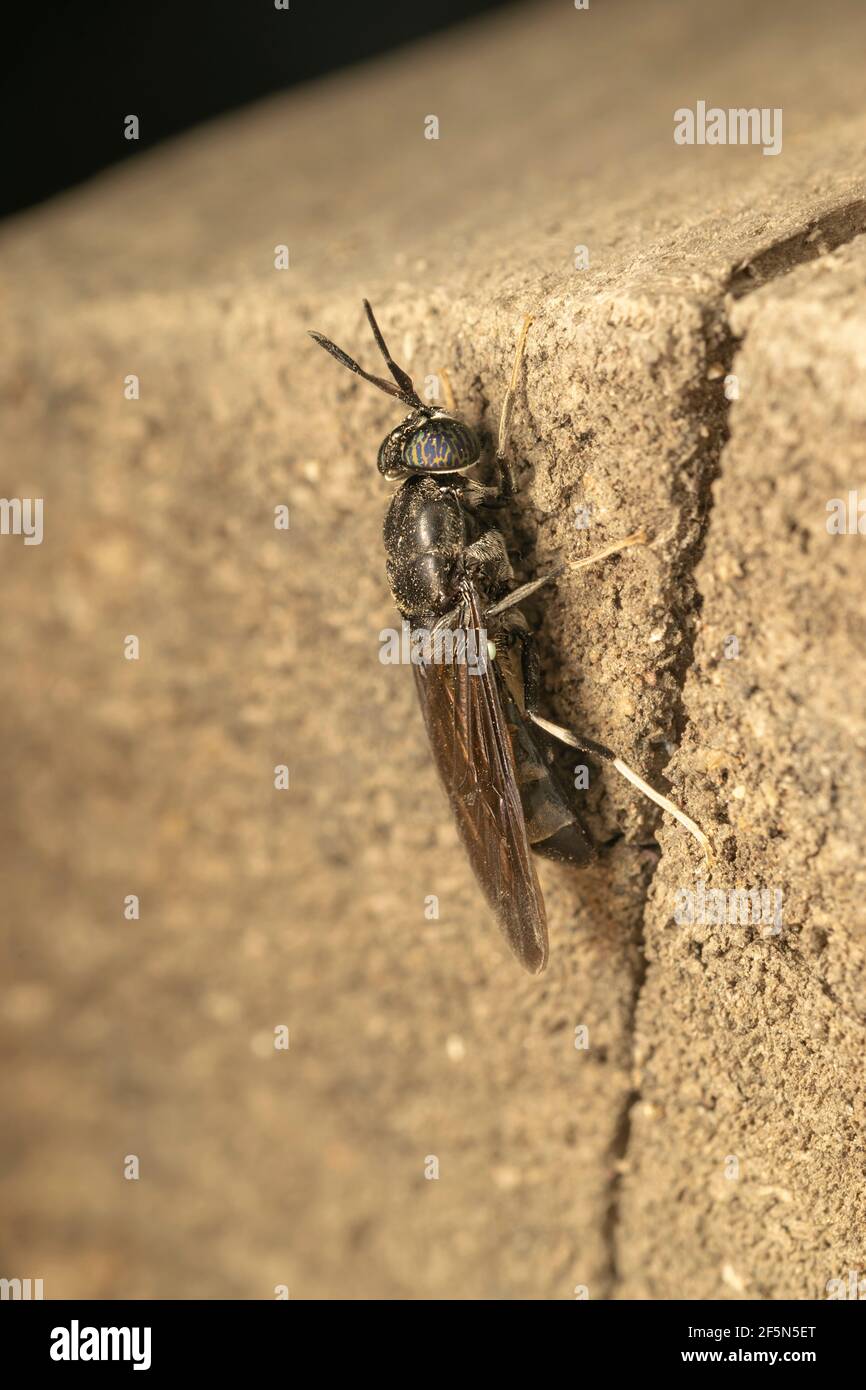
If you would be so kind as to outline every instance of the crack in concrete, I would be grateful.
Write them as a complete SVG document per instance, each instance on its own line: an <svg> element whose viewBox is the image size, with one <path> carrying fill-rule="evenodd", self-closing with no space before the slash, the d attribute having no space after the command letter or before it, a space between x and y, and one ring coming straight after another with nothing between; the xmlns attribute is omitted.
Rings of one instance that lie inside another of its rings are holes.
<svg viewBox="0 0 866 1390"><path fill-rule="evenodd" d="M828 254L866 231L866 199L857 199L811 221L805 228L778 242L772 244L734 268L727 280L726 291L734 300L744 297L763 285L784 276L797 267Z"/></svg>
<svg viewBox="0 0 866 1390"><path fill-rule="evenodd" d="M730 416L731 401L719 386L731 372L746 336L733 333L727 306L731 300L737 301L802 266L831 253L866 231L866 199L857 199L810 221L804 229L769 245L732 269L714 299L703 308L702 327L707 373L685 395L684 405L702 440L688 462L689 474L675 480L673 494L681 517L698 496L698 527L694 540L680 551L671 569L666 594L669 610L677 617L684 638L672 670L676 687L672 716L678 746L688 724L684 695L688 673L693 668L698 619L703 601L695 580L696 567L703 555L714 503L713 485L721 474L723 453L731 437ZM623 1177L628 1161L634 1108L642 1096L639 1085L628 1091L609 1151L613 1174L603 1233L609 1256L606 1295L615 1299L619 1276L619 1238ZM639 956L628 1007L627 1030L630 1039L631 1075L636 1076L636 1037L638 1012L648 973L645 920L650 893L658 864L647 869L640 925L635 937ZM833 995L825 987L823 992L833 1001Z"/></svg>

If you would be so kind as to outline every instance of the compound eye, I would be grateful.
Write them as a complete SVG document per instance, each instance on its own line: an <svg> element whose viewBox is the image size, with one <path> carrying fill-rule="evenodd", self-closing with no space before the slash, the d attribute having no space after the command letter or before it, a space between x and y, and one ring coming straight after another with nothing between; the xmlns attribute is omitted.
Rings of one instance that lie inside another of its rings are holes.
<svg viewBox="0 0 866 1390"><path fill-rule="evenodd" d="M431 473L460 471L473 465L478 459L480 452L477 440L472 430L458 421L433 419L423 424L409 435L403 447L403 462L406 468L412 471Z"/></svg>

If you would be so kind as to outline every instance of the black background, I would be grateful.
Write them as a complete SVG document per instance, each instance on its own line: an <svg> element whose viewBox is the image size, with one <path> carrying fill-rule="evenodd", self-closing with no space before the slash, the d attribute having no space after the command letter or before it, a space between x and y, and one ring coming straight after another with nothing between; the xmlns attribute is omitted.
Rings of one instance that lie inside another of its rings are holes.
<svg viewBox="0 0 866 1390"><path fill-rule="evenodd" d="M733 1371L736 1385L769 1384L781 1373L780 1384L819 1384L851 1374L862 1347L862 1315L835 1302L631 1302L611 1300L572 1302L567 1314L518 1312L508 1303L507 1324L499 1324L495 1309L473 1303L468 1314L447 1314L458 1334L483 1324L485 1340L462 1338L458 1360L464 1375L489 1380L506 1375L538 1376L537 1332L542 1334L548 1361L560 1355L578 1379L596 1365L604 1384L628 1374L640 1380L685 1371L686 1383L692 1386L706 1382L704 1366L684 1363L682 1352L735 1354L739 1352L815 1353L814 1363L742 1364ZM25 1374L68 1384L70 1377L104 1384L129 1376L134 1386L138 1381L130 1363L53 1361L49 1355L52 1329L78 1319L80 1325L152 1327L152 1367L137 1378L141 1386L167 1383L181 1373L190 1373L196 1382L249 1381L251 1368L260 1380L275 1374L290 1385L303 1378L313 1350L320 1376L363 1379L371 1342L387 1342L375 1306L339 1303L317 1304L306 1301L218 1301L190 1302L16 1302L4 1307L5 1360L21 1366ZM430 1337L431 1314L417 1328L425 1343L420 1377L405 1373L406 1358L381 1357L385 1371L425 1387L454 1377L455 1353L452 1337ZM729 1330L723 1339L695 1336L693 1328ZM732 1363L723 1364L721 1384L731 1384ZM411 1312L403 1315L406 1333L416 1332ZM389 1340L394 1341L394 1314L388 1305ZM514 1352L516 1318L521 1349ZM793 1335L796 1328L811 1329L803 1336Z"/></svg>
<svg viewBox="0 0 866 1390"><path fill-rule="evenodd" d="M266 95L342 67L500 5L504 0L414 0L392 3L291 0L289 12L275 10L274 0L88 0L34 0L17 14L13 33L6 19L0 61L0 124L4 145L3 177L0 181L0 217L44 199L199 122ZM140 116L140 140L125 140L122 126L127 113Z"/></svg>

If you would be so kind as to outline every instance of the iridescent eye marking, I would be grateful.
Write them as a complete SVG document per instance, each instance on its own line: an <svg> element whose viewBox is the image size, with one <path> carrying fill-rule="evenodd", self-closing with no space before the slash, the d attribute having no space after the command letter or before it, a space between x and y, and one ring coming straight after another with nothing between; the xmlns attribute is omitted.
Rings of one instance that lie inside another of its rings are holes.
<svg viewBox="0 0 866 1390"><path fill-rule="evenodd" d="M475 462L477 451L474 439L470 431L455 421L445 426L420 428L410 436L403 448L403 459L407 468L428 472L459 470Z"/></svg>

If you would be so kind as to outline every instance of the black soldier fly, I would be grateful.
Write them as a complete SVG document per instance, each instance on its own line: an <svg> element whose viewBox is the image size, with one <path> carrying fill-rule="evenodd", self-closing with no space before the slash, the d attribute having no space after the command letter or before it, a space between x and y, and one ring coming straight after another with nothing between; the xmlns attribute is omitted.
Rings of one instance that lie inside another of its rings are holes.
<svg viewBox="0 0 866 1390"><path fill-rule="evenodd" d="M487 485L465 476L482 458L478 435L452 413L421 401L408 374L392 358L368 301L363 300L368 321L393 381L372 375L326 337L314 331L310 336L345 367L399 400L411 412L383 439L377 465L384 478L401 482L388 505L383 528L387 575L395 605L412 628L436 634L448 629L465 637L465 646L489 656L474 667L464 662L424 660L412 668L433 755L476 877L508 943L523 966L535 975L544 969L548 953L546 914L532 852L579 866L595 856L595 847L539 746L538 728L569 745L606 761L689 830L710 856L710 843L697 825L606 747L553 724L538 714L539 664L532 633L518 605L556 575L589 565L648 539L642 531L516 589L503 535L485 513L509 503L515 494L506 446L529 318L523 324L500 417L493 482Z"/></svg>

